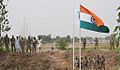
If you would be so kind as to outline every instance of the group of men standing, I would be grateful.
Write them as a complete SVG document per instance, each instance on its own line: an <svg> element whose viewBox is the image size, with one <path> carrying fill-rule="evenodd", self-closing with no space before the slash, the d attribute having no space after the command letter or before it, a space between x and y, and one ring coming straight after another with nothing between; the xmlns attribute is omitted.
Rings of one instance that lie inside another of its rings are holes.
<svg viewBox="0 0 120 70"><path fill-rule="evenodd" d="M96 70L100 69L101 70L105 70L105 58L102 54L101 58L100 55L98 55L94 58L89 57L85 56L84 58L81 58L81 68L84 70Z"/></svg>
<svg viewBox="0 0 120 70"><path fill-rule="evenodd" d="M109 39L110 43L109 41L110 47L110 49L115 49L115 41L113 37L110 37L110 41ZM93 49L99 49L99 40L96 36L94 40L95 48ZM81 40L83 48L83 49L87 49L86 48L87 41L86 38L82 38Z"/></svg>
<svg viewBox="0 0 120 70"><path fill-rule="evenodd" d="M81 58L81 70L96 70L100 69L101 70L105 70L105 58L102 54L100 58L100 55L95 56L97 57L88 57L86 56ZM79 69L80 65L79 64L80 61L78 57L76 55L75 62L75 67Z"/></svg>
<svg viewBox="0 0 120 70"><path fill-rule="evenodd" d="M86 38L81 38L81 42L82 42L83 49L86 49L86 45L87 41ZM96 49L100 48L98 47L98 43L99 41L97 37L96 36L94 40L95 44L95 49Z"/></svg>
<svg viewBox="0 0 120 70"><path fill-rule="evenodd" d="M12 39L11 37L10 39L6 33L6 36L1 39L1 42L4 43L4 44L5 45L0 47L3 49L3 47L5 47L6 52L7 51L18 52L36 52L38 41L36 38L37 37L30 37L29 35L27 39L19 36L14 37L16 36L12 35Z"/></svg>

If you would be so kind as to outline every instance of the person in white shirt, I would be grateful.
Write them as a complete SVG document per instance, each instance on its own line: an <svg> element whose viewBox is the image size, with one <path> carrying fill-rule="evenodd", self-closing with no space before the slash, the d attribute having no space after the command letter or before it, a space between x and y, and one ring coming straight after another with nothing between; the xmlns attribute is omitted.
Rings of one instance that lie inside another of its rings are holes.
<svg viewBox="0 0 120 70"><path fill-rule="evenodd" d="M20 41L18 35L15 40L15 44L16 52L21 52Z"/></svg>

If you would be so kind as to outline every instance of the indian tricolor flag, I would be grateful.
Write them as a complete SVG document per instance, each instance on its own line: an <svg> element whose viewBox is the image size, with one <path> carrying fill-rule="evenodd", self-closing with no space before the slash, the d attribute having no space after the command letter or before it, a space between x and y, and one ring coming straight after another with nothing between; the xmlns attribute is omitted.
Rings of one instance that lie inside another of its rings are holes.
<svg viewBox="0 0 120 70"><path fill-rule="evenodd" d="M80 27L85 29L94 31L99 32L105 33L109 33L109 28L106 26L105 26L103 21L95 14L81 5L80 8Z"/></svg>

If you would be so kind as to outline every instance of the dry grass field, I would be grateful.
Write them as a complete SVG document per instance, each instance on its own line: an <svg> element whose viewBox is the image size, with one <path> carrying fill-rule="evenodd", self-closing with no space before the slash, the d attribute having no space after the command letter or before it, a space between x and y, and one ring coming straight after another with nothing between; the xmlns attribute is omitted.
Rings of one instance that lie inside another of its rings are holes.
<svg viewBox="0 0 120 70"><path fill-rule="evenodd" d="M8 52L10 53L4 52L0 52L0 70L72 70L72 44L71 44L67 47L71 49L65 50L60 50L56 49L55 45L53 44L45 44L47 45L42 45L41 50L40 49L38 53L16 53ZM91 57L95 57L97 55L104 55L106 60L105 63L106 70L115 70L116 65L115 65L117 62L118 66L119 68L120 66L119 67L120 64L119 60L120 54L120 53L115 51L116 50L111 50L110 52L109 47L106 46L108 45L101 45L100 50L94 50L94 45L87 45L87 49L86 50L82 50L82 57L86 56ZM79 44L75 44L75 56L78 56L79 58L79 49L78 51ZM51 47L54 47L55 48L52 52ZM118 60L119 61L115 61L115 58ZM116 70L120 70L120 69L116 69ZM116 55L118 58L115 57Z"/></svg>

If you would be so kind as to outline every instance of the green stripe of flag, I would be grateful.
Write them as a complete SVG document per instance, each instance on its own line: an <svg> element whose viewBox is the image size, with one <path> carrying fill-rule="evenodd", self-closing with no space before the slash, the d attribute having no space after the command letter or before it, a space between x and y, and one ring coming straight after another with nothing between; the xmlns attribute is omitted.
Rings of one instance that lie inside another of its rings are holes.
<svg viewBox="0 0 120 70"><path fill-rule="evenodd" d="M107 26L103 26L97 27L95 24L83 21L80 21L80 28L81 28L93 31L105 33L109 33L109 28Z"/></svg>

